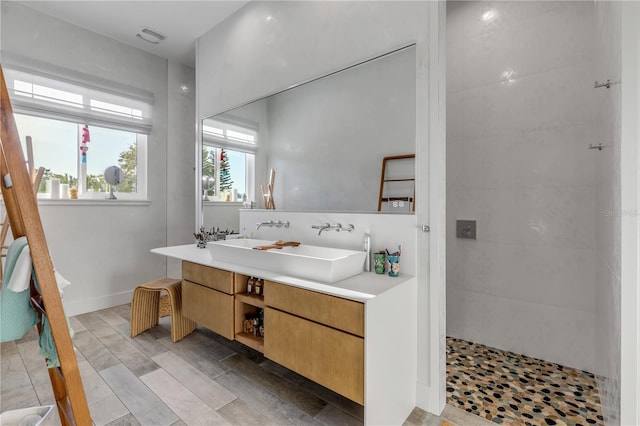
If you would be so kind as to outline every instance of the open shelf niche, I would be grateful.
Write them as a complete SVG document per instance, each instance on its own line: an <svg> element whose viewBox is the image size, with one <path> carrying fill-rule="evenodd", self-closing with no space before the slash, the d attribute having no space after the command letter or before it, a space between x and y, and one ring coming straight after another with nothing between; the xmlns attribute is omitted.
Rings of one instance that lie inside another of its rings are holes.
<svg viewBox="0 0 640 426"><path fill-rule="evenodd" d="M250 276L236 273L234 285L235 291L235 340L264 354L264 337L255 335L250 333L244 332L244 320L246 314L258 314L259 309L264 309L265 305L263 295L247 294L247 282Z"/></svg>

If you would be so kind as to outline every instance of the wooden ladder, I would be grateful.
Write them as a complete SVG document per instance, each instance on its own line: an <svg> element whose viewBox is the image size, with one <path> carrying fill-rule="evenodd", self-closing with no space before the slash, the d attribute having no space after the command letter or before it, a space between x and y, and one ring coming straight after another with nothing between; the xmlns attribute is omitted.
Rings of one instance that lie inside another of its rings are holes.
<svg viewBox="0 0 640 426"><path fill-rule="evenodd" d="M0 97L1 114L0 133L1 146L0 153L0 184L14 240L26 235L31 254L33 267L38 281L43 307L47 310L39 313L47 316L58 355L60 367L49 368L48 370L62 425L91 425L92 422L82 382L54 272L32 185L32 181L25 165L25 161L2 68L0 64L0 78L1 82Z"/></svg>
<svg viewBox="0 0 640 426"><path fill-rule="evenodd" d="M26 137L27 159L26 163L27 165L27 169L31 179L34 193L36 197L43 175L45 171L44 167L41 167L36 170L34 167L34 161L31 135ZM6 214L0 228L0 258L4 258L9 247L6 243L6 239L10 225L9 218ZM3 270L2 262L0 260L0 281L2 280Z"/></svg>
<svg viewBox="0 0 640 426"><path fill-rule="evenodd" d="M411 211L415 211L415 163L412 163L411 173L407 173L406 177L392 178L387 177L387 163L393 161L415 159L415 154L406 154L404 155L387 156L383 158L382 163L380 186L378 205L378 211L382 210L383 203L404 202L411 203ZM413 182L413 189L410 195L385 196L385 183L392 183L394 182Z"/></svg>

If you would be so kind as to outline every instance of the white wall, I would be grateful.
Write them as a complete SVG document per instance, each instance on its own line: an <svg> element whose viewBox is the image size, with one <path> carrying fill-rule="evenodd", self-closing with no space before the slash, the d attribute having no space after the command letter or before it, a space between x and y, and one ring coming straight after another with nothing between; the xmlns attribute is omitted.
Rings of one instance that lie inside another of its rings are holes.
<svg viewBox="0 0 640 426"><path fill-rule="evenodd" d="M381 162L384 156L415 153L415 69L416 55L415 48L410 48L304 85L268 98L269 167L277 171L275 187L279 209L292 210L377 211ZM389 163L389 177L413 177L414 160L406 160L402 169L395 163ZM387 183L387 194L406 195L413 196L413 184L409 182Z"/></svg>
<svg viewBox="0 0 640 426"><path fill-rule="evenodd" d="M621 358L620 381L620 424L640 424L640 142L640 64L640 2L623 2L621 6L622 22L621 69L621 80L624 84L624 89L621 94L622 111L621 116L621 210L621 321L621 341L620 354Z"/></svg>
<svg viewBox="0 0 640 426"><path fill-rule="evenodd" d="M447 29L447 278L447 333L452 336L595 372L596 286L596 224L595 170L614 150L587 150L588 145L611 140L597 138L594 123L596 102L607 93L593 90L593 81L615 77L608 74L595 74L593 68L594 2L514 2L453 2L448 4ZM455 219L477 219L477 240L458 239L455 235ZM496 14L493 20L484 23L480 17L492 8ZM511 83L501 76L508 69L514 70Z"/></svg>
<svg viewBox="0 0 640 426"><path fill-rule="evenodd" d="M607 146L598 156L596 167L596 255L595 259L596 271L596 366L595 371L598 375L598 382L606 424L611 425L619 424L620 398L620 350L621 338L620 329L621 295L620 266L621 194L620 190L621 84L615 84L608 89L602 88L597 90L597 106L595 120L597 124L595 131L599 142ZM594 79L617 82L621 81L621 2L596 2L595 7L595 58Z"/></svg>
<svg viewBox="0 0 640 426"><path fill-rule="evenodd" d="M430 62L430 50L438 52L438 44L430 45L430 29L437 30L440 15L431 16L433 7L427 2L382 1L378 2L311 2L252 2L199 39L197 56L198 116L203 118L279 91L294 84L340 69L357 62L411 43L416 42L416 152L418 156L418 200L423 199L425 208L415 216L427 225L429 217L437 223L427 244L426 237L419 240L417 252L423 273L418 276L418 375L417 379L418 405L438 413L444 408L444 364L441 356L435 361L429 354L444 354L444 343L436 331L429 333L430 322L438 326L441 321L437 307L443 291L430 291L429 274L430 258L443 259L444 230L436 213L442 208L443 190L433 198L429 190L444 185L444 177L430 181L431 153L429 138L433 118L439 117L437 107L430 106L429 92L437 100L437 80L430 79L429 71L438 65ZM431 254L423 249L428 243L433 250ZM432 282L430 287L441 286L440 282ZM437 309L430 309L430 300ZM442 272L431 276L440 277Z"/></svg>
<svg viewBox="0 0 640 426"><path fill-rule="evenodd" d="M67 314L71 315L103 308L130 301L133 288L139 283L166 275L166 262L163 257L152 255L150 249L167 244L167 61L163 59L32 10L22 4L2 2L2 52L20 55L57 66L152 92L154 96L153 129L148 139L148 193L149 203L140 205L123 203L109 204L102 203L75 205L71 202L54 204L41 204L40 212L51 254L57 268L72 284L65 292L63 303ZM191 185L186 191L193 195Z"/></svg>
<svg viewBox="0 0 640 426"><path fill-rule="evenodd" d="M195 207L194 203L195 167L195 143L196 139L195 126L195 69L177 63L169 62L168 67L168 118L167 129L168 133L167 156L167 174L166 191L168 195L167 204L166 246L186 244L194 241L192 234L195 228ZM171 259L167 259L167 276L174 277L181 277L181 262Z"/></svg>

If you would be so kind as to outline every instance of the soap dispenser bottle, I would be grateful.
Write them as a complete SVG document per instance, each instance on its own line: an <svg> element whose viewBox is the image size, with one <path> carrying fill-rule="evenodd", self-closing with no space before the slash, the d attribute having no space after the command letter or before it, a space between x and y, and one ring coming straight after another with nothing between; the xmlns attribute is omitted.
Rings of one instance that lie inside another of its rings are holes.
<svg viewBox="0 0 640 426"><path fill-rule="evenodd" d="M367 231L364 235L363 240L363 250L365 251L366 255L366 256L364 264L364 271L366 272L370 272L371 270L371 252L370 254L371 246L371 239L370 235Z"/></svg>

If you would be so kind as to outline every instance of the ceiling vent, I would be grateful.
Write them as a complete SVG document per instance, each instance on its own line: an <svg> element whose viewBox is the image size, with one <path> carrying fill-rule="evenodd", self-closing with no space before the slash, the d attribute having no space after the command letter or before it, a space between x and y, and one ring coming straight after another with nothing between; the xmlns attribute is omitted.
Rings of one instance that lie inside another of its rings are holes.
<svg viewBox="0 0 640 426"><path fill-rule="evenodd" d="M154 44L158 44L162 41L166 39L166 36L159 32L146 27L143 27L136 35L136 37L150 43Z"/></svg>

